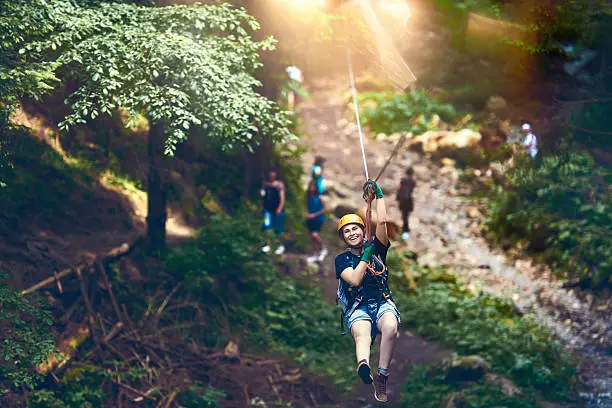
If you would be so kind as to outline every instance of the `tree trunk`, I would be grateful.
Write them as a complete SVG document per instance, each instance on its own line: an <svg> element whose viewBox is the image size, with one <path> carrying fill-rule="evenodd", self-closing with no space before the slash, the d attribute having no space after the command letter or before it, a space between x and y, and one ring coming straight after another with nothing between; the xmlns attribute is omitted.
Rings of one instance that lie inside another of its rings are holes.
<svg viewBox="0 0 612 408"><path fill-rule="evenodd" d="M148 185L148 202L147 231L148 247L150 254L166 250L166 222L167 218L166 201L166 191L164 157L164 130L162 124L151 124L148 143L149 168Z"/></svg>

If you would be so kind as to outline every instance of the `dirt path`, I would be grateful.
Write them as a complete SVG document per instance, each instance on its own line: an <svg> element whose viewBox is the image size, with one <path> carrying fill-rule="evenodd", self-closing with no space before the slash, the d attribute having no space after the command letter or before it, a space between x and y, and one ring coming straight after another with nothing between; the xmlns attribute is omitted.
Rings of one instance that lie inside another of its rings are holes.
<svg viewBox="0 0 612 408"><path fill-rule="evenodd" d="M399 221L401 216L394 200L396 188L406 167L410 165L414 168L417 180L415 195L415 210L411 220L412 238L406 243L397 240L393 245L403 245L419 254L419 263L431 265L441 264L453 270L476 291L482 291L511 298L517 307L533 312L545 324L572 350L580 354L584 359L580 372L581 378L595 389L595 394L604 395L604 400L592 401L593 407L610 407L605 392L612 389L612 358L606 350L612 343L612 331L609 305L597 312L588 301L561 287L551 276L550 272L528 260L511 261L502 251L490 248L482 236L480 225L483 216L471 202L458 196L458 173L453 167L441 167L412 152L401 152L388 168L380 181L388 201L390 216ZM312 166L314 155L322 155L328 159L325 170L332 201L356 208L363 204L359 193L365 179L356 125L342 98L348 91L344 78L319 80L307 85L312 98L299 106L303 121L303 130L307 135L302 142L310 151L302 157L306 170ZM405 368L414 362L427 363L440 358L439 349L421 339L407 335L403 330L399 340L392 373L393 378L401 378L394 387L403 381ZM371 178L376 175L393 148L394 143L366 137L365 148ZM326 271L324 282L328 296L334 296L336 282L332 271ZM332 250L325 264L329 264L336 253ZM339 245L333 241L328 243L332 249L338 249ZM397 395L397 388L393 388L392 393Z"/></svg>

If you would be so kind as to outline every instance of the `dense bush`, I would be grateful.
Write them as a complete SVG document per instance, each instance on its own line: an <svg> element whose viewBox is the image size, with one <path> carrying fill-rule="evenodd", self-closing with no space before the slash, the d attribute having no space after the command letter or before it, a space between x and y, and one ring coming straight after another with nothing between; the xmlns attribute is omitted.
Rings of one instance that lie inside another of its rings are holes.
<svg viewBox="0 0 612 408"><path fill-rule="evenodd" d="M605 32L611 13L604 0L591 0L587 1L569 0L560 2L530 1L470 0L455 1L451 0L434 0L434 4L443 11L445 23L459 36L465 35L467 13L472 12L507 21L509 26L521 25L527 34L531 34L536 38L537 42L533 44L528 44L518 40L505 39L508 44L514 45L535 54L559 53L559 41L571 41L586 46L591 46L598 41Z"/></svg>
<svg viewBox="0 0 612 408"><path fill-rule="evenodd" d="M8 389L32 388L42 379L33 369L48 358L49 354L55 351L53 336L49 329L52 324L51 315L47 309L48 305L44 302L30 297L24 297L19 293L10 289L8 285L8 277L6 273L0 272L0 395Z"/></svg>
<svg viewBox="0 0 612 408"><path fill-rule="evenodd" d="M178 279L188 283L188 290L206 304L210 319L216 319L217 326L204 327L201 332L191 333L204 343L221 346L227 339L222 337L222 333L243 337L248 347L264 350L273 349L290 355L298 362L311 368L323 371L330 375L336 384L349 388L354 385L354 377L345 375L354 371L352 340L339 336L338 310L325 301L318 287L296 282L293 278L281 274L270 256L262 253L263 237L259 218L243 209L233 217L221 215L214 216L198 237L182 247L171 250L167 259L167 268ZM214 334L208 327L218 327Z"/></svg>
<svg viewBox="0 0 612 408"><path fill-rule="evenodd" d="M487 227L494 237L515 240L526 240L533 249L544 251L545 259L552 263L556 270L572 278L589 279L594 287L609 282L612 275L612 195L609 189L612 173L609 169L596 166L588 153L571 153L545 157L537 164L525 157L521 158L515 167L509 171L504 185L495 186L486 199L490 209L487 221Z"/></svg>
<svg viewBox="0 0 612 408"><path fill-rule="evenodd" d="M533 406L532 393L539 392L549 399L565 398L574 383L574 366L570 357L563 352L560 345L530 317L518 315L507 300L480 293L475 294L459 283L453 274L441 268L433 270L412 265L411 274L416 283L416 290L411 292L401 288L392 288L405 324L430 340L441 342L460 355L478 354L492 365L493 372L509 377L527 393L518 399L506 400L482 387L480 397L474 396L473 406ZM424 380L418 370L409 377L409 393L405 398L410 406L431 406L437 399L424 399L431 391L440 398L439 387L452 391L452 387L430 379ZM498 398L495 404L485 405L493 397ZM429 405L421 405L426 400Z"/></svg>
<svg viewBox="0 0 612 408"><path fill-rule="evenodd" d="M367 106L361 110L363 123L376 133L391 134L401 132L411 132L415 134L420 134L437 128L436 117L448 123L454 122L457 116L454 107L429 96L423 91L412 91L403 93L383 92L371 92L360 95L359 100L360 106Z"/></svg>

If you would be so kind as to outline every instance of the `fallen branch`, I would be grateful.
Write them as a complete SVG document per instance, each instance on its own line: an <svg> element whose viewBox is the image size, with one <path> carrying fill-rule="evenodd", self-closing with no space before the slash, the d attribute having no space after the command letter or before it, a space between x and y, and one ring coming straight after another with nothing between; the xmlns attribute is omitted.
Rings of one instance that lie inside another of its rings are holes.
<svg viewBox="0 0 612 408"><path fill-rule="evenodd" d="M279 400L283 400L282 399L276 386L271 376L269 375L268 374L267 378L270 385L275 394Z"/></svg>
<svg viewBox="0 0 612 408"><path fill-rule="evenodd" d="M132 392L142 397L153 401L158 401L153 397L149 395L128 385L122 383L114 379L111 381L120 387L123 388L128 391Z"/></svg>
<svg viewBox="0 0 612 408"><path fill-rule="evenodd" d="M101 257L94 259L94 262L88 262L81 264L76 267L66 269L54 274L53 275L22 291L20 295L31 293L54 282L59 282L59 279L69 275L77 271L78 269L82 270L91 266L91 265ZM131 246L124 242L121 246L114 248L109 251L102 257L108 261L115 260L129 253L133 249L134 245Z"/></svg>
<svg viewBox="0 0 612 408"><path fill-rule="evenodd" d="M104 337L103 342L107 343L111 340L122 330L124 326L124 322L117 322L113 327L109 333Z"/></svg>
<svg viewBox="0 0 612 408"><path fill-rule="evenodd" d="M119 321L122 322L121 312L118 305L115 297L109 280L107 275L107 271L105 267L104 261L99 261L98 266L103 277L104 282L110 298L111 299L111 303Z"/></svg>
<svg viewBox="0 0 612 408"><path fill-rule="evenodd" d="M60 342L57 348L59 355L50 354L46 362L41 363L35 370L40 374L46 374L54 370L65 366L68 362L76 353L77 348L85 341L90 334L89 324L81 323L77 328L74 334L70 335Z"/></svg>
<svg viewBox="0 0 612 408"><path fill-rule="evenodd" d="M81 268L79 266L76 270L77 275L79 279L81 292L85 303L88 314L88 322L90 329L90 333L95 344L98 345L99 343L95 330L95 322L94 313L88 294L87 286L83 278Z"/></svg>

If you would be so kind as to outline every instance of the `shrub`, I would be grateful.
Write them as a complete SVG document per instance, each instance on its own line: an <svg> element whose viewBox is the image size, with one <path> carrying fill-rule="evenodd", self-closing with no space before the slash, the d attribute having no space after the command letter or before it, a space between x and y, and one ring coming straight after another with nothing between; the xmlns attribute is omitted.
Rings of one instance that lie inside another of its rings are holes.
<svg viewBox="0 0 612 408"><path fill-rule="evenodd" d="M561 155L544 157L538 165L524 157L508 172L506 184L494 187L486 200L490 210L486 224L492 235L497 238L526 239L533 249L544 251L547 260L560 272L570 277L590 280L593 286L599 286L609 281L612 275L612 200L608 185L612 178L612 172L608 169L595 166L592 158L586 153L569 152Z"/></svg>
<svg viewBox="0 0 612 408"><path fill-rule="evenodd" d="M431 340L440 342L450 347L459 355L478 354L491 364L494 372L508 377L526 391L541 392L544 396L555 399L566 397L574 383L575 370L573 362L551 335L528 316L519 316L507 300L482 293L474 294L463 285L458 282L453 274L442 268L431 270L413 265L412 275L416 281L416 290L410 293L400 288L392 288L404 322L420 334ZM435 391L435 381L419 385L422 389L412 391L424 393ZM498 400L495 405L506 405L509 401ZM482 397L479 402L469 406L484 406ZM415 407L422 405L410 399ZM510 406L522 406L515 401ZM414 381L419 382L418 370ZM481 396L488 398L493 394Z"/></svg>
<svg viewBox="0 0 612 408"><path fill-rule="evenodd" d="M228 338L221 338L222 334L232 330L244 339L247 346L260 350L276 350L291 356L298 362L310 368L328 374L335 383L349 389L354 385L353 376L347 376L353 369L353 345L349 337L340 337L338 320L340 311L324 299L319 288L297 282L292 278L280 273L271 256L262 253L263 236L259 219L247 210L243 209L234 216L214 215L198 237L185 245L170 251L167 258L167 270L177 278L189 282L187 290L205 304L210 319L217 319L219 323L218 330L210 330L211 325L191 334L203 343L220 345Z"/></svg>
<svg viewBox="0 0 612 408"><path fill-rule="evenodd" d="M48 304L33 297L25 297L9 288L7 283L8 277L7 273L0 272L0 382L4 387L16 389L24 387L34 388L41 378L33 369L48 358L50 353L55 351L53 336L49 329L52 324L51 313L47 310Z"/></svg>
<svg viewBox="0 0 612 408"><path fill-rule="evenodd" d="M359 100L360 105L367 105L362 110L363 123L376 133L391 134L401 132L411 132L415 134L420 134L437 128L436 117L448 123L455 122L457 115L453 105L445 104L434 98L429 97L424 91L411 91L402 93L382 92L374 92L361 94Z"/></svg>

